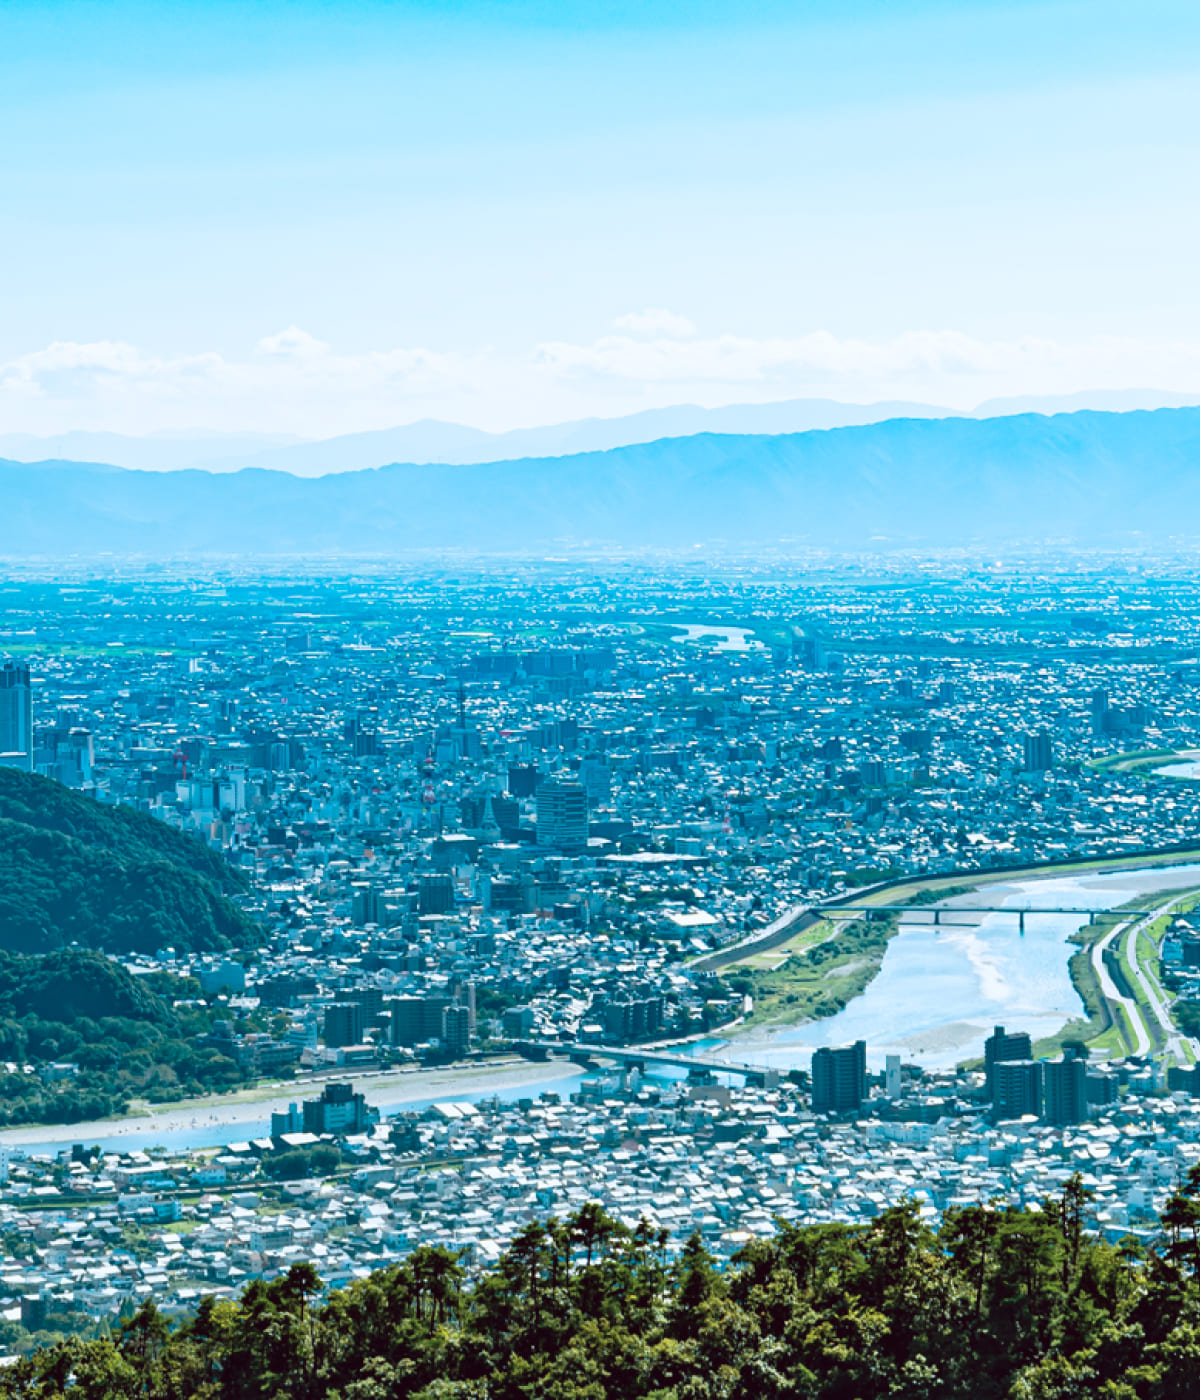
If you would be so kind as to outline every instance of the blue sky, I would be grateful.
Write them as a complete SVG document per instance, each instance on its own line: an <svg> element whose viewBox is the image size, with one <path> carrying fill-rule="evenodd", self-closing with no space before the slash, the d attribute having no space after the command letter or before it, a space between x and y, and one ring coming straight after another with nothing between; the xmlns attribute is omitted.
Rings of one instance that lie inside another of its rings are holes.
<svg viewBox="0 0 1200 1400"><path fill-rule="evenodd" d="M1145 386L1200 394L1198 235L1200 9L1179 3L690 3L193 4L6 2L0 10L0 432L104 428L135 432L198 428L320 435L438 416L495 428L686 401L710 404L814 395L860 400L901 397L966 406L995 395Z"/></svg>

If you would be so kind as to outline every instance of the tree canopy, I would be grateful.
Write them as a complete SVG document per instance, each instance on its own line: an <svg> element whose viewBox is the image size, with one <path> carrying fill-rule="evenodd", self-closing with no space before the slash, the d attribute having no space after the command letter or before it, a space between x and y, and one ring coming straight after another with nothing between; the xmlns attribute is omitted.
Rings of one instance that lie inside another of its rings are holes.
<svg viewBox="0 0 1200 1400"><path fill-rule="evenodd" d="M903 1203L864 1225L780 1225L773 1239L753 1239L722 1271L697 1235L672 1259L665 1235L643 1222L633 1230L590 1202L565 1219L529 1223L492 1268L469 1280L464 1254L444 1248L419 1247L406 1261L325 1295L313 1266L300 1263L276 1278L256 1280L234 1301L203 1300L193 1318L172 1327L148 1301L110 1337L44 1347L0 1371L0 1400L118 1400L134 1396L181 1400L632 1400L1075 1400L1181 1400L1195 1395L1200 1349L1200 1170L1193 1170L1165 1211L1159 1247L1106 1242L1085 1232L1087 1192L1078 1176L1040 1210L972 1206L949 1212L936 1232L923 1223L915 1204Z"/></svg>
<svg viewBox="0 0 1200 1400"><path fill-rule="evenodd" d="M205 844L146 814L128 808L101 804L52 780L0 766L0 947L24 953L45 952L74 943L118 953L151 952L168 945L183 951L206 951L261 941L261 930L228 896L244 889L244 876Z"/></svg>

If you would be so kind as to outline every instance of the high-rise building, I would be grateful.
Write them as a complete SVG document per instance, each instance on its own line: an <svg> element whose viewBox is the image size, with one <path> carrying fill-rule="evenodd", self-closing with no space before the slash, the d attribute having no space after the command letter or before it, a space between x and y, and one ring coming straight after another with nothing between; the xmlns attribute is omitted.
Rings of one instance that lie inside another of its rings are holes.
<svg viewBox="0 0 1200 1400"><path fill-rule="evenodd" d="M468 1053L470 1040L470 1013L468 1007L459 1005L451 1005L444 1008L442 1039L446 1051L451 1058L460 1058Z"/></svg>
<svg viewBox="0 0 1200 1400"><path fill-rule="evenodd" d="M814 1052L811 1071L812 1107L814 1112L853 1112L860 1108L867 1095L866 1052L865 1042L860 1040L849 1046L837 1048L821 1047Z"/></svg>
<svg viewBox="0 0 1200 1400"><path fill-rule="evenodd" d="M1082 1122L1087 1118L1088 1104L1088 1088L1086 1062L1079 1057L1068 1057L1061 1060L1046 1062L1043 1067L1043 1118L1049 1125L1066 1126Z"/></svg>
<svg viewBox="0 0 1200 1400"><path fill-rule="evenodd" d="M1025 772L1045 772L1053 767L1053 750L1050 735L1042 732L1024 735L1024 756L1023 767Z"/></svg>
<svg viewBox="0 0 1200 1400"><path fill-rule="evenodd" d="M1031 1059L997 1061L993 1066L992 1098L994 1115L997 1120L1016 1119L1031 1115L1040 1117L1042 1110L1042 1063Z"/></svg>
<svg viewBox="0 0 1200 1400"><path fill-rule="evenodd" d="M378 1122L379 1111L368 1106L362 1093L356 1093L350 1083L328 1083L319 1098L304 1101L302 1107L304 1131L318 1135L351 1135L363 1133L374 1122Z"/></svg>
<svg viewBox="0 0 1200 1400"><path fill-rule="evenodd" d="M444 1029L444 1012L451 1003L450 998L442 996L423 997L409 996L399 996L388 999L387 1006L391 1014L391 1040L394 1045L412 1047L431 1039L442 1037Z"/></svg>
<svg viewBox="0 0 1200 1400"><path fill-rule="evenodd" d="M335 1048L361 1044L363 1042L365 1021L364 1008L360 1003L352 1001L332 1003L325 1008L323 1034L327 1047Z"/></svg>
<svg viewBox="0 0 1200 1400"><path fill-rule="evenodd" d="M902 1088L901 1057L895 1054L887 1054L886 1058L885 1089L886 1096L892 1100L901 1097Z"/></svg>
<svg viewBox="0 0 1200 1400"><path fill-rule="evenodd" d="M386 925L386 909L382 890L368 884L357 884L353 886L352 903L352 921L357 928L370 924L382 927Z"/></svg>
<svg viewBox="0 0 1200 1400"><path fill-rule="evenodd" d="M565 851L586 850L588 838L588 805L587 792L582 784L557 780L547 780L539 786L536 793L537 815L537 845Z"/></svg>
<svg viewBox="0 0 1200 1400"><path fill-rule="evenodd" d="M29 667L9 661L0 670L0 765L20 768L32 772L33 747L32 698Z"/></svg>
<svg viewBox="0 0 1200 1400"><path fill-rule="evenodd" d="M1028 1060L1032 1058L1032 1042L1028 1033L1006 1033L1005 1027L996 1025L992 1036L985 1041L985 1085L988 1095L992 1097L994 1085L994 1068L996 1064L1005 1061Z"/></svg>
<svg viewBox="0 0 1200 1400"><path fill-rule="evenodd" d="M454 886L453 875L446 873L429 873L419 876L418 911L421 915L450 913L454 907Z"/></svg>
<svg viewBox="0 0 1200 1400"><path fill-rule="evenodd" d="M535 765L515 765L509 767L507 777L507 788L510 796L517 799L532 797L543 777Z"/></svg>

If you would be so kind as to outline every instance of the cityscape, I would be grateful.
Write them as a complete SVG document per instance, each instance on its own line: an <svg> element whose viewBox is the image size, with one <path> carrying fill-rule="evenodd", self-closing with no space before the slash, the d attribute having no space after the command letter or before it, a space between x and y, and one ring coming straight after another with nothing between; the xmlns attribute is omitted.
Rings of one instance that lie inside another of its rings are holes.
<svg viewBox="0 0 1200 1400"><path fill-rule="evenodd" d="M6 584L0 777L60 783L79 801L134 810L208 848L246 878L237 899L256 937L223 941L193 924L172 945L101 948L128 976L196 1018L199 1099L161 1054L124 1078L106 1120L82 1123L78 1095L108 1080L85 1046L68 1056L63 1031L6 1068L0 1280L11 1346L54 1327L89 1328L150 1296L169 1314L309 1260L335 1288L426 1246L455 1249L468 1270L487 1269L530 1222L596 1201L632 1230L645 1220L678 1250L696 1231L720 1262L788 1222L861 1224L908 1200L931 1225L972 1203L1034 1207L1078 1173L1089 1191L1088 1226L1108 1240L1155 1239L1168 1195L1200 1158L1200 919L1200 690L1194 586L1185 572L906 560L894 569L845 561L803 571L732 562L714 579L668 563L602 568L498 565L340 575L226 572ZM980 1006L945 1006L935 958L968 963L987 929L1016 950ZM895 969L910 981L898 1024L839 1042L835 1031ZM1015 979L1030 960L1067 991L1038 997Z"/></svg>
<svg viewBox="0 0 1200 1400"><path fill-rule="evenodd" d="M0 1068L0 1400L1197 1400L1200 1384L1200 209L1200 8L1175 0L842 0L842 4L649 0L6 0L0 7Z"/></svg>

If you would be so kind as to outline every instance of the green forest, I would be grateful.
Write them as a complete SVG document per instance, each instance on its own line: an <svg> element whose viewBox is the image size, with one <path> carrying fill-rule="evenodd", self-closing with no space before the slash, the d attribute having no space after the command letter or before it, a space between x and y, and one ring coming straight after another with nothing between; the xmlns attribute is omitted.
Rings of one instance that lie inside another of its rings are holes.
<svg viewBox="0 0 1200 1400"><path fill-rule="evenodd" d="M75 943L116 953L151 953L167 945L182 951L207 951L261 942L261 930L229 897L245 890L245 877L216 852L149 815L125 807L102 804L55 781L12 768L0 767L0 948L36 954Z"/></svg>
<svg viewBox="0 0 1200 1400"><path fill-rule="evenodd" d="M190 1094L224 1090L245 1079L233 1061L200 1041L217 1017L231 1017L227 1006L206 1004L198 982L163 973L134 978L127 970L98 952L72 947L38 957L0 951L0 1127L30 1123L70 1123L122 1113L134 1097L163 1102ZM268 1029L268 1013L258 1012L237 1026L243 1030ZM58 1061L76 1065L78 1071L56 1078L47 1068Z"/></svg>
<svg viewBox="0 0 1200 1400"><path fill-rule="evenodd" d="M672 1259L665 1236L644 1223L633 1232L590 1203L568 1218L526 1225L494 1267L469 1280L461 1255L444 1248L420 1247L405 1262L326 1295L314 1267L302 1263L272 1280L255 1280L236 1301L205 1299L192 1318L173 1326L148 1302L99 1340L70 1339L26 1355L0 1371L0 1399L167 1400L781 1400L1165 1400L1195 1400L1200 1376L1200 1169L1194 1169L1168 1204L1159 1247L1103 1242L1084 1231L1088 1195L1078 1176L1039 1211L975 1206L950 1212L936 1233L922 1224L911 1202L886 1211L867 1225L780 1226L776 1237L751 1242L721 1271L696 1236Z"/></svg>

